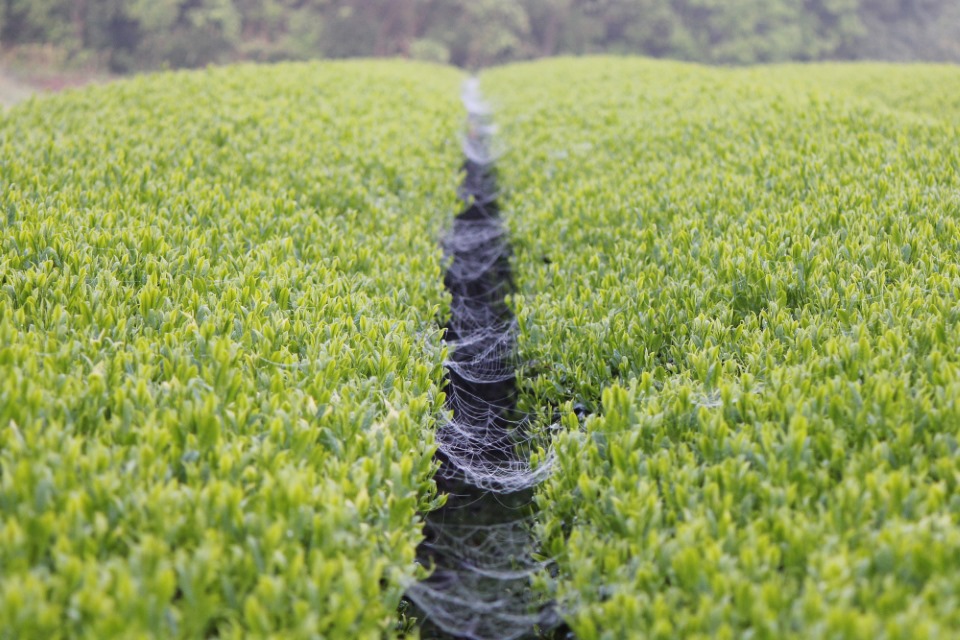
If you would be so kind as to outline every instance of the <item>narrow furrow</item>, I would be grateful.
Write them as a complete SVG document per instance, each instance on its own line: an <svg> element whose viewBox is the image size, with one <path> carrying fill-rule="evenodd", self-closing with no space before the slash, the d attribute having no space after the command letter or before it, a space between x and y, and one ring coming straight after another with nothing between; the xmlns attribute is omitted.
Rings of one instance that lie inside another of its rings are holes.
<svg viewBox="0 0 960 640"><path fill-rule="evenodd" d="M423 620L422 637L435 638L509 639L542 635L561 624L553 605L532 589L531 578L546 567L536 559L537 543L531 532L533 488L550 472L550 460L530 464L533 441L527 418L516 409L516 321L505 300L513 286L510 267L510 247L499 214L494 158L489 146L493 128L474 79L465 84L463 99L468 113L468 131L464 142L465 176L459 193L464 205L443 243L448 265L444 283L451 297L451 314L445 329L450 352L447 363L447 405L452 417L437 430L438 488L448 496L444 507L427 515L424 541L418 549L420 562L433 569L429 578L410 587L406 594Z"/></svg>

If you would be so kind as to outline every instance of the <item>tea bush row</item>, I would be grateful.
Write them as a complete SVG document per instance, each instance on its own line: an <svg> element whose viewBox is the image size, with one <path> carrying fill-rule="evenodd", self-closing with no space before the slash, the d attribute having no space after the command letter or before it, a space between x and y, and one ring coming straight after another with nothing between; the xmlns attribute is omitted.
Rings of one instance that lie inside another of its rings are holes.
<svg viewBox="0 0 960 640"><path fill-rule="evenodd" d="M960 307L960 129L957 124L960 71L949 67L808 66L735 70L626 59L598 58L518 65L490 71L483 77L509 148L500 164L504 208L514 247L525 406L563 407L563 427L555 438L556 468L538 494L545 554L556 560L555 572L542 577L579 638L934 638L960 634ZM593 414L581 423L569 409L574 401Z"/></svg>
<svg viewBox="0 0 960 640"><path fill-rule="evenodd" d="M0 122L0 638L386 637L393 634L402 590L417 574L413 552L422 535L419 517L434 501L432 429L442 410L443 348L434 318L444 308L438 231L455 204L460 73L451 69L395 63L357 62L232 68L144 77L19 106Z"/></svg>

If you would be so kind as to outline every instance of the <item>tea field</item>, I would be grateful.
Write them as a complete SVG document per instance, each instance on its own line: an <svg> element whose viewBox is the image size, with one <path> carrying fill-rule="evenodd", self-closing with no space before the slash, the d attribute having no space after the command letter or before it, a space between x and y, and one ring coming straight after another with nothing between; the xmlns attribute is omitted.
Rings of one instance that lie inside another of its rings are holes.
<svg viewBox="0 0 960 640"><path fill-rule="evenodd" d="M625 58L552 59L489 69L480 78L499 126L498 201L512 250L520 406L552 434L552 472L536 490L535 535L548 566L534 578L578 638L951 638L960 633L960 68L934 65L794 65L732 69ZM443 320L450 312L440 240L456 212L464 112L458 96L465 73L441 66L371 60L220 68L145 76L21 103L0 115L0 638L378 638L405 635L400 598L411 583L429 572L415 561L425 513L438 508L434 430L446 419Z"/></svg>
<svg viewBox="0 0 960 640"><path fill-rule="evenodd" d="M672 63L600 58L521 64L491 71L483 77L508 149L500 163L502 200L516 255L518 338L527 408L564 407L563 429L555 436L556 467L538 494L540 536L557 569L542 578L579 638L947 638L960 634L960 234L960 68L863 65L715 69ZM572 403L591 415L580 424Z"/></svg>

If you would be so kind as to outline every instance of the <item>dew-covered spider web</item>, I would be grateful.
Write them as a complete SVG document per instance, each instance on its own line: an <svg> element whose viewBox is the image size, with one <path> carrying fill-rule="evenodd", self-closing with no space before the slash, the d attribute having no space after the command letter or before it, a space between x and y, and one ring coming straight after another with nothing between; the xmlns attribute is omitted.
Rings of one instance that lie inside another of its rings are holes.
<svg viewBox="0 0 960 640"><path fill-rule="evenodd" d="M463 99L469 118L463 144L465 177L458 193L465 204L442 243L448 265L444 283L451 297L451 312L445 328L449 354L447 362L447 408L451 416L439 426L436 436L440 466L436 479L439 489L448 496L444 507L426 516L425 539L418 549L418 560L433 571L427 579L409 586L405 595L423 619L422 637L469 638L479 640L536 637L558 627L561 622L553 604L532 588L532 577L548 568L539 558L533 531L532 489L551 472L552 455L530 455L545 443L531 428L531 421L516 410L516 321L504 299L511 292L510 247L498 212L494 153L491 144L494 131L489 110L480 97L476 79L464 84Z"/></svg>

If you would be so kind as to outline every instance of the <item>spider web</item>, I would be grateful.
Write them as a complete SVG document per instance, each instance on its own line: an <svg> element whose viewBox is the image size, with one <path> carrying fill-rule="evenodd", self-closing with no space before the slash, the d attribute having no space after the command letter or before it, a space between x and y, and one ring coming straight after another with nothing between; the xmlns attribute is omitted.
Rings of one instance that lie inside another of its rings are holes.
<svg viewBox="0 0 960 640"><path fill-rule="evenodd" d="M418 560L433 570L427 579L407 586L406 595L426 620L421 632L424 637L456 637L480 640L521 638L550 630L562 623L553 604L532 588L531 578L549 568L549 563L539 559L537 542L531 531L535 515L532 504L533 488L551 473L553 454L542 450L546 437L532 427L532 421L516 410L516 321L504 299L513 289L510 267L510 247L499 215L495 167L496 155L491 150L491 138L495 132L490 110L480 96L478 82L474 79L465 82L462 97L468 116L463 145L465 176L458 193L465 205L442 242L447 265L444 281L451 298L451 314L445 329L450 354L446 362L448 419L437 429L438 488L448 496L445 506L427 515L424 541L418 549Z"/></svg>

